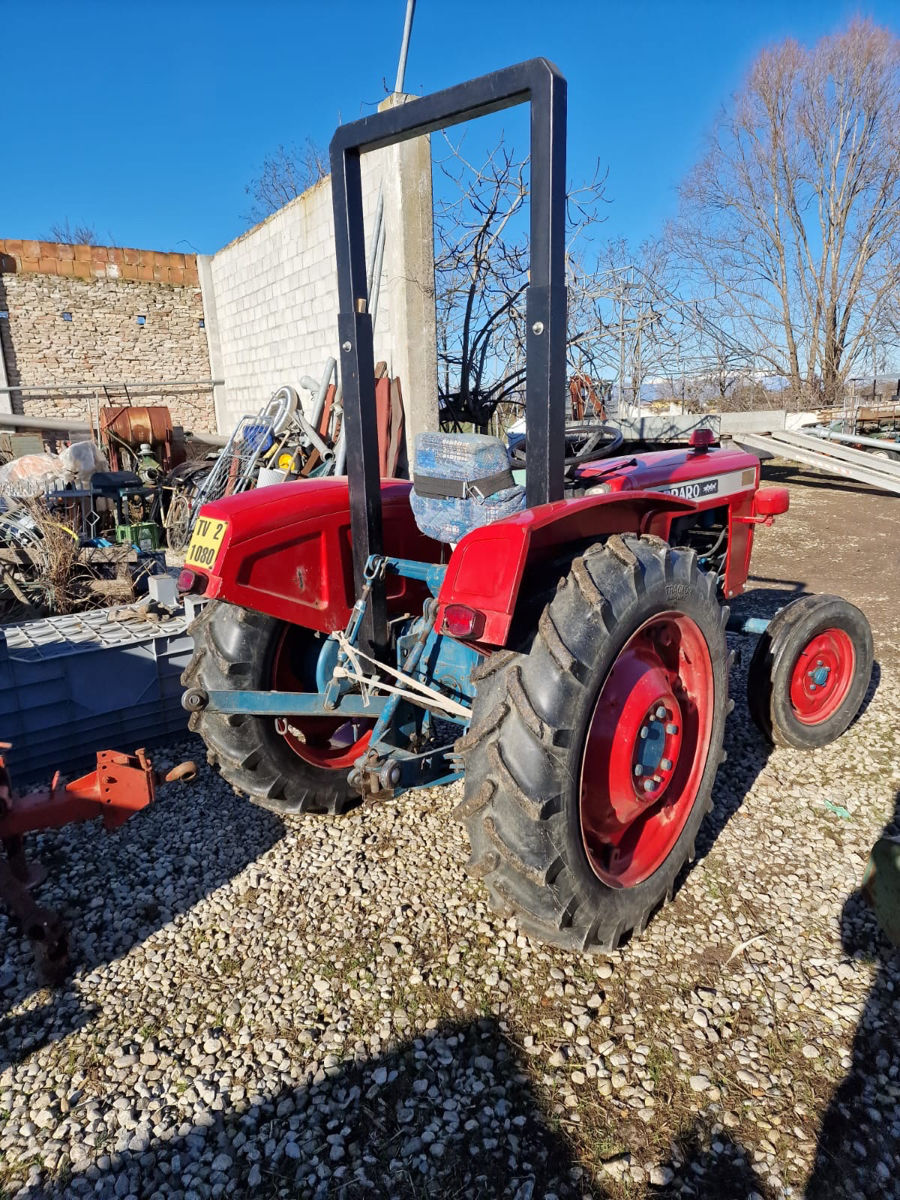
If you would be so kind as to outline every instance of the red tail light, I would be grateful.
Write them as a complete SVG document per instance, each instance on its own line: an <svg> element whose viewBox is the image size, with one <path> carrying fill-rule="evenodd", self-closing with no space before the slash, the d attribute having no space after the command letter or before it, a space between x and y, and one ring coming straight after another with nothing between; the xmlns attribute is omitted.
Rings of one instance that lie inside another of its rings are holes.
<svg viewBox="0 0 900 1200"><path fill-rule="evenodd" d="M202 595L206 590L210 577L187 568L183 568L178 575L177 584L177 589L180 594Z"/></svg>
<svg viewBox="0 0 900 1200"><path fill-rule="evenodd" d="M467 606L460 604L450 604L445 608L443 616L442 631L457 638L478 637L484 628L484 614Z"/></svg>

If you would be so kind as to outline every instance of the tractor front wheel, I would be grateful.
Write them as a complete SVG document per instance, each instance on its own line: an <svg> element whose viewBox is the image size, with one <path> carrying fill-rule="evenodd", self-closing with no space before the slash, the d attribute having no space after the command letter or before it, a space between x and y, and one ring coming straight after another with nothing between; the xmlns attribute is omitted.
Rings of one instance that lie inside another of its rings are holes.
<svg viewBox="0 0 900 1200"><path fill-rule="evenodd" d="M247 794L254 803L279 814L308 813L341 814L359 802L359 796L347 783L349 768L366 747L372 722L313 717L281 719L218 713L205 709L191 715L190 728L201 735L208 748L208 760L237 791ZM205 606L191 627L195 652L182 678L183 685L205 691L240 690L316 691L316 666L324 639L310 631L231 604L214 601Z"/></svg>
<svg viewBox="0 0 900 1200"><path fill-rule="evenodd" d="M873 661L873 640L868 620L858 608L838 596L812 595L799 598L778 612L758 641L748 671L747 690L749 711L761 732L771 743L801 749L814 749L829 744L843 734L859 711L869 683Z"/></svg>
<svg viewBox="0 0 900 1200"><path fill-rule="evenodd" d="M477 690L470 730L457 746L465 761L465 796L456 813L466 824L472 848L471 871L485 880L499 908L514 913L525 932L566 947L610 950L630 931L641 932L654 911L671 896L679 873L693 855L698 828L711 805L712 786L721 757L727 701L728 657L723 629L727 615L716 599L714 578L700 570L695 553L650 537L617 536L576 558L541 615L532 637L518 652L495 652L476 670Z"/></svg>

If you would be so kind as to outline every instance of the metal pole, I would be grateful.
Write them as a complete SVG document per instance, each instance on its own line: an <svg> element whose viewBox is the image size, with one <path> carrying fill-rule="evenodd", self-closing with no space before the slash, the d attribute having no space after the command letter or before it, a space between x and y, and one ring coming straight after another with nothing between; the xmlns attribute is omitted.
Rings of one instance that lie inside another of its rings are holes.
<svg viewBox="0 0 900 1200"><path fill-rule="evenodd" d="M367 271L367 283L368 295L371 297L375 275L378 244L382 230L384 204L383 181L380 181L375 214ZM370 312L372 307L370 302Z"/></svg>
<svg viewBox="0 0 900 1200"><path fill-rule="evenodd" d="M336 368L336 361L333 357L329 357L326 362L321 381L319 385L314 404L311 424L318 433L322 420L327 392L332 376Z"/></svg>
<svg viewBox="0 0 900 1200"><path fill-rule="evenodd" d="M403 91L411 30L415 8L415 0L407 0L404 26L398 67L394 91L399 94Z"/></svg>
<svg viewBox="0 0 900 1200"><path fill-rule="evenodd" d="M0 387L0 394L11 393L31 393L83 391L96 392L98 388L109 389L159 389L196 388L214 386L224 384L225 380L208 378L200 380L172 380L148 382L116 381L104 381L93 383L51 383L36 385Z"/></svg>
<svg viewBox="0 0 900 1200"><path fill-rule="evenodd" d="M370 289L370 310L374 329L377 316L381 284L384 251L385 247L385 227L382 221L378 231L372 285Z"/></svg>
<svg viewBox="0 0 900 1200"><path fill-rule="evenodd" d="M530 274L526 297L526 378L525 382L526 442L526 504L530 508L563 499L565 442L567 293L565 276L566 148L567 92L565 80L554 71L543 71L535 78L531 92Z"/></svg>
<svg viewBox="0 0 900 1200"><path fill-rule="evenodd" d="M623 418L628 415L625 410L624 391L625 357L624 298L624 289L620 289L619 298L620 315L619 334L619 406L619 417Z"/></svg>
<svg viewBox="0 0 900 1200"><path fill-rule="evenodd" d="M359 593L367 582L365 570L369 556L382 554L382 521L375 404L373 333L368 289L359 155L524 102L531 101L531 277L526 300L528 361L526 397L529 416L527 501L533 506L562 498L564 481L565 363L566 290L565 285L565 80L548 60L536 59L370 115L336 130L330 148L339 306L338 324L346 442L354 451L347 455L354 576ZM361 643L379 654L388 643L384 591L375 580L360 633Z"/></svg>

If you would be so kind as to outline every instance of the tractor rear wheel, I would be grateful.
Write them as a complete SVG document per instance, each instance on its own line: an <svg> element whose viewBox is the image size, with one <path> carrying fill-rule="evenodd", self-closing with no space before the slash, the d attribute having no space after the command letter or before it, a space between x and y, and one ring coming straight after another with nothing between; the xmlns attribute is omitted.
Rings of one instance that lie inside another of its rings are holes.
<svg viewBox="0 0 900 1200"><path fill-rule="evenodd" d="M845 732L859 711L869 683L873 661L873 640L869 624L863 612L841 597L820 594L801 597L779 611L757 642L748 672L747 685L748 707L756 725L771 743L801 749L816 749L832 742Z"/></svg>
<svg viewBox="0 0 900 1200"><path fill-rule="evenodd" d="M347 778L352 762L365 750L372 722L348 722L333 718L291 718L282 722L272 718L217 713L204 709L192 714L189 725L207 744L209 761L237 791L247 794L254 803L279 814L310 813L341 814L359 802L359 794L348 786ZM316 691L315 672L322 639L313 632L237 606L214 601L205 606L190 628L194 639L194 655L182 677L182 684L208 692L218 690L259 690Z"/></svg>
<svg viewBox="0 0 900 1200"><path fill-rule="evenodd" d="M694 551L672 548L658 537L616 536L576 558L543 611L528 645L491 655L476 671L477 688L470 730L457 745L465 764L465 795L456 812L467 828L472 848L471 872L485 880L499 909L513 913L526 933L566 947L609 951L630 931L641 932L654 911L671 896L680 871L693 856L698 829L711 804L712 786L721 757L727 701L728 657L724 633L727 612L717 603L714 578L701 572Z"/></svg>

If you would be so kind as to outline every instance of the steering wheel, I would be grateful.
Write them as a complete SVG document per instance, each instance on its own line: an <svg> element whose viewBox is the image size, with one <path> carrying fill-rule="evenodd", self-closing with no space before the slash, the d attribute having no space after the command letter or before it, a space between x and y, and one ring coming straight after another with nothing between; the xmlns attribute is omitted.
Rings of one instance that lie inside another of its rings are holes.
<svg viewBox="0 0 900 1200"><path fill-rule="evenodd" d="M612 455L623 444L624 436L621 430L609 425L599 425L592 422L579 422L566 424L565 438L567 453L564 459L567 474L571 474L572 470L577 466ZM526 443L524 439L510 449L510 456L514 466L523 468L526 464Z"/></svg>

